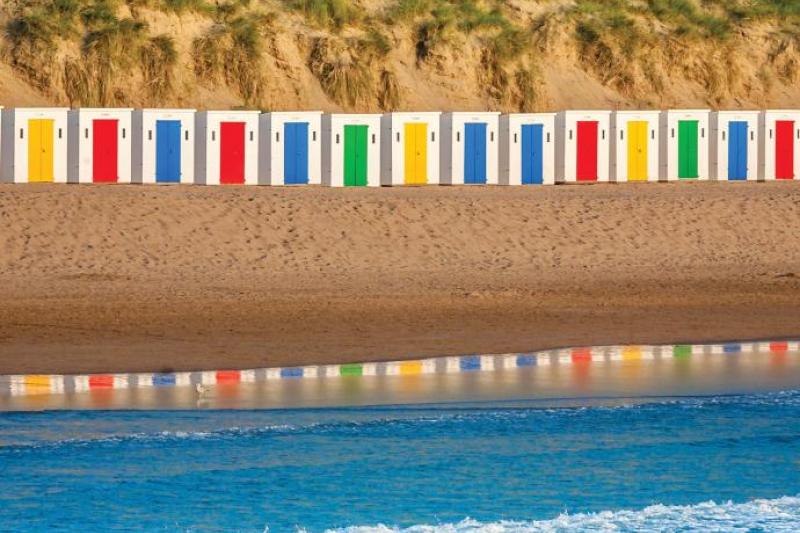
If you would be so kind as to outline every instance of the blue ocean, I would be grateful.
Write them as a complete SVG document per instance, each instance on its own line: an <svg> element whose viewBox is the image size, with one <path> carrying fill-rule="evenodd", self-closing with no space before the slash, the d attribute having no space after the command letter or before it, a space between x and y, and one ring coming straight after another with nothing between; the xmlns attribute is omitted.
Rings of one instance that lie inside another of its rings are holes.
<svg viewBox="0 0 800 533"><path fill-rule="evenodd" d="M0 531L85 531L118 530L182 531L513 532L542 531L797 531L800 527L800 390L669 397L613 397L558 401L533 399L400 405L242 410L54 411L0 413Z"/></svg>

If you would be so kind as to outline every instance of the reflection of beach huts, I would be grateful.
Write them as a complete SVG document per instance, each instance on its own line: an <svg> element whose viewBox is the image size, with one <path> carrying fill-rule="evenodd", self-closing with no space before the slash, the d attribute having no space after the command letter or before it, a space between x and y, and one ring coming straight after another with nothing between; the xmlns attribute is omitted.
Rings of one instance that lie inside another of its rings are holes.
<svg viewBox="0 0 800 533"><path fill-rule="evenodd" d="M660 174L662 179L669 180L699 179L706 181L709 177L709 141L710 133L709 122L710 110L669 110L661 113L660 125L661 131L661 167Z"/></svg>
<svg viewBox="0 0 800 533"><path fill-rule="evenodd" d="M194 183L194 109L145 109L133 112L133 181L146 184L157 183Z"/></svg>
<svg viewBox="0 0 800 533"><path fill-rule="evenodd" d="M321 184L321 112L309 111L311 112L278 112L264 113L260 117L259 183L273 185L290 185Z"/></svg>
<svg viewBox="0 0 800 533"><path fill-rule="evenodd" d="M441 113L437 112L396 112L384 114L382 118L381 149L381 184L386 185L414 185L439 184L439 145L440 137L439 133Z"/></svg>
<svg viewBox="0 0 800 533"><path fill-rule="evenodd" d="M232 110L230 111L209 111L197 112L195 116L195 181L206 185L237 184L258 185L259 111Z"/></svg>
<svg viewBox="0 0 800 533"><path fill-rule="evenodd" d="M4 178L18 183L31 182L47 182L66 183L68 176L68 108L16 108L2 111L2 165Z"/></svg>
<svg viewBox="0 0 800 533"><path fill-rule="evenodd" d="M442 183L455 185L466 184L498 184L499 126L499 112L454 112L441 115L441 135L442 139L440 169Z"/></svg>
<svg viewBox="0 0 800 533"><path fill-rule="evenodd" d="M380 138L381 114L325 114L322 119L323 138L322 153L322 185L338 187L343 186L380 186Z"/></svg>
<svg viewBox="0 0 800 533"><path fill-rule="evenodd" d="M758 171L758 125L759 111L719 111L711 114L711 142L710 146L712 174L718 180L738 181L743 180L756 180Z"/></svg>
<svg viewBox="0 0 800 533"><path fill-rule="evenodd" d="M800 149L800 110L768 110L760 114L760 133L762 140L760 147L760 178L768 180L787 180L796 179L800 170L800 158L797 153Z"/></svg>
<svg viewBox="0 0 800 533"><path fill-rule="evenodd" d="M556 170L557 180L561 182L605 182L609 180L610 128L610 111L563 111L556 116L556 127L558 132L556 150Z"/></svg>
<svg viewBox="0 0 800 533"><path fill-rule="evenodd" d="M659 111L616 111L612 116L612 135L611 166L613 179L617 182L632 181L657 181L659 177Z"/></svg>
<svg viewBox="0 0 800 533"><path fill-rule="evenodd" d="M519 113L500 116L499 184L510 185L553 184L555 180L555 113Z"/></svg>
<svg viewBox="0 0 800 533"><path fill-rule="evenodd" d="M131 183L132 130L131 126L132 116L132 109L122 108L82 108L69 111L69 178L71 182L90 183Z"/></svg>

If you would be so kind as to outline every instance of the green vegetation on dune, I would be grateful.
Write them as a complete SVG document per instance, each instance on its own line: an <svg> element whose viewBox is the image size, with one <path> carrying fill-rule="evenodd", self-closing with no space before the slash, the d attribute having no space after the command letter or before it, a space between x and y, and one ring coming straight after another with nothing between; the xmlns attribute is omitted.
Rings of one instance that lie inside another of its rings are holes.
<svg viewBox="0 0 800 533"><path fill-rule="evenodd" d="M192 47L194 62L194 71L198 78L216 83L221 79L229 86L235 88L245 104L258 104L261 98L265 81L261 62L263 53L262 30L271 23L271 16L261 11L246 10L246 2L218 4L212 14L214 22L204 34L193 40Z"/></svg>
<svg viewBox="0 0 800 533"><path fill-rule="evenodd" d="M311 21L323 27L330 27L341 28L347 25L356 23L360 18L358 9L348 0L295 0L289 3L291 7L301 12Z"/></svg>
<svg viewBox="0 0 800 533"><path fill-rule="evenodd" d="M11 65L21 72L34 86L46 92L62 89L70 103L108 105L122 103L126 98L117 92L114 81L118 74L136 67L141 69L146 91L155 96L160 96L171 90L172 72L177 59L173 39L166 35L151 35L146 22L120 13L121 3L111 0L80 1L82 0L31 1L18 4L6 26L5 38L9 47ZM63 52L64 57L57 59L58 52Z"/></svg>
<svg viewBox="0 0 800 533"><path fill-rule="evenodd" d="M41 0L15 0L0 7L4 23L5 59L30 85L45 93L77 105L108 105L161 102L180 91L179 80L203 84L212 90L222 85L238 95L243 105L263 106L270 82L269 64L285 63L274 35L297 41L306 72L315 78L326 96L343 107L393 109L403 104L398 67L444 72L470 51L470 68L487 101L502 108L535 110L546 101L541 72L552 54L575 58L575 66L625 97L663 91L668 73L677 71L705 87L710 102L735 89L740 70L736 58L748 56L742 34L757 25L768 28L770 50L758 76L794 82L800 67L800 2L793 0L550 0L519 5L503 0L395 0L372 10L367 0ZM160 15L201 21L201 29L190 36L153 31L149 22Z"/></svg>
<svg viewBox="0 0 800 533"><path fill-rule="evenodd" d="M656 18L663 22L671 25L674 32L679 35L696 35L720 39L728 37L731 27L730 19L712 14L702 12L695 3L690 0L649 0L648 5L650 10Z"/></svg>

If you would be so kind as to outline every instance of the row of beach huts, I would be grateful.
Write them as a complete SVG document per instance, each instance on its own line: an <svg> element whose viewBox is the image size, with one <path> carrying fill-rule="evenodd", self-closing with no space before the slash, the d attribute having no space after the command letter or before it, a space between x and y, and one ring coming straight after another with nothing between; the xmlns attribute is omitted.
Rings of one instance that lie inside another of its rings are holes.
<svg viewBox="0 0 800 533"><path fill-rule="evenodd" d="M590 182L659 181L703 179L738 180L794 179L800 170L800 110L736 111L683 110L653 111L565 111L558 113L505 114L494 112L400 112L381 114L325 114L321 112L197 111L188 109L52 108L19 108L2 110L0 133L0 177L4 182L145 183L364 186L442 184L484 184L515 185Z"/></svg>

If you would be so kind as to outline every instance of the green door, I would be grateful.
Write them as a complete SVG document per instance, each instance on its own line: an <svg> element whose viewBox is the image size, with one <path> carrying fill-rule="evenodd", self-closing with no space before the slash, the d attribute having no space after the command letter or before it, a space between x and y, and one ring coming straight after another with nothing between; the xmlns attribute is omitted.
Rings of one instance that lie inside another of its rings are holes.
<svg viewBox="0 0 800 533"><path fill-rule="evenodd" d="M344 186L367 186L367 150L368 126L364 125L344 125Z"/></svg>
<svg viewBox="0 0 800 533"><path fill-rule="evenodd" d="M699 178L698 165L698 121L693 121L687 120L678 122L678 177L684 179Z"/></svg>

